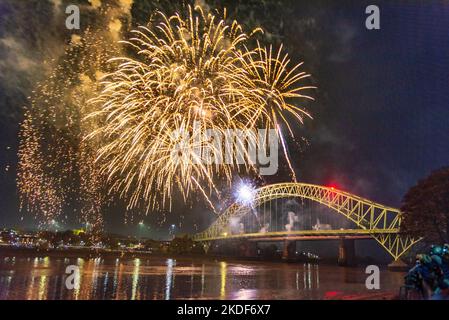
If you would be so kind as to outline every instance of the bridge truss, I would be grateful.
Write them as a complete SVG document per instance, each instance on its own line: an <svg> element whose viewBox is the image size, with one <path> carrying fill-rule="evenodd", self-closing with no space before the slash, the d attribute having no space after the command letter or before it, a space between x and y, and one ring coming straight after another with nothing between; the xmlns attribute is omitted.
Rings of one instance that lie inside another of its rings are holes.
<svg viewBox="0 0 449 320"><path fill-rule="evenodd" d="M342 236L347 235L368 235L373 238L396 260L421 239L400 235L399 230L401 222L401 214L398 209L385 206L334 188L302 183L281 183L263 187L257 190L253 200L251 206L235 203L228 208L209 228L202 232L194 235L193 240L205 242L219 239L238 238L251 238L277 236L293 237L299 235L320 235L337 234ZM300 230L279 232L253 233L242 233L234 234L231 229L231 219L240 219L253 209L271 200L295 197L312 200L325 206L342 215L356 225L357 229L345 230Z"/></svg>

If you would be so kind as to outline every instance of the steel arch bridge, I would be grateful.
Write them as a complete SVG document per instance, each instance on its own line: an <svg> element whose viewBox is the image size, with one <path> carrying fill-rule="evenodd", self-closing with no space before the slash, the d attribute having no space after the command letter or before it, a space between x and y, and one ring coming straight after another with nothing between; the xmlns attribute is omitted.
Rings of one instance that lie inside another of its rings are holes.
<svg viewBox="0 0 449 320"><path fill-rule="evenodd" d="M385 206L352 194L329 187L302 183L281 183L266 186L256 190L251 206L235 203L228 207L210 227L204 231L193 236L194 241L208 242L221 239L244 238L276 237L283 236L287 238L297 236L340 236L349 235L368 236L373 238L396 260L421 239L414 238L398 234L401 221L401 214L398 209ZM231 226L232 218L240 218L249 213L252 209L272 200L293 197L297 197L314 201L331 209L356 224L356 229L324 230L299 230L258 233L232 233Z"/></svg>

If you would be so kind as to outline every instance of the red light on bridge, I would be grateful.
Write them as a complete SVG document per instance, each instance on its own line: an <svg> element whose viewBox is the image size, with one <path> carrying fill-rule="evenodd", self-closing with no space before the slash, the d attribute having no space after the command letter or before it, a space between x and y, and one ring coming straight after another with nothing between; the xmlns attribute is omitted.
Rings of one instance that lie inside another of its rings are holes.
<svg viewBox="0 0 449 320"><path fill-rule="evenodd" d="M340 291L326 291L324 294L324 299L335 299L336 296L337 298L337 296L342 294L342 292Z"/></svg>

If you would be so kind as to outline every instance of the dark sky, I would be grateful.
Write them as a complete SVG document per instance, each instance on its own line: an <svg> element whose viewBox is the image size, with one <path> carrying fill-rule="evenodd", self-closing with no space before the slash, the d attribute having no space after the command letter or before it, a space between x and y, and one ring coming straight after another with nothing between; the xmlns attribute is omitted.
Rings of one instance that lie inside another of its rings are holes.
<svg viewBox="0 0 449 320"><path fill-rule="evenodd" d="M321 93L325 96L319 103L320 112L316 115L310 139L311 147L303 154L304 160L299 163L304 179L320 183L332 181L350 191L380 202L396 206L400 204L401 198L411 185L434 169L449 164L449 126L448 89L449 49L447 39L449 6L442 3L428 2L433 5L416 5L408 4L396 5L380 4L381 16L381 31L368 31L364 27L363 5L342 7L329 17L329 22L336 21L333 31L341 32L341 41L347 45L340 55L322 60L318 81Z"/></svg>
<svg viewBox="0 0 449 320"><path fill-rule="evenodd" d="M359 1L264 1L273 5L273 10L255 11L266 28L283 41L293 59L305 61L305 69L312 74L318 89L315 93L317 100L307 106L315 118L298 131L308 139L309 145L299 149L290 142L289 150L300 181L326 185L332 183L348 191L388 205L399 206L403 195L408 189L432 170L449 164L449 1L375 1L380 8L381 30L366 30L365 25L365 9L369 2ZM0 226L26 226L33 222L27 213L19 213L15 182L18 139L17 134L23 108L28 103L26 97L31 94L33 81L38 77L27 70L10 66L11 59L21 59L22 63L40 64L44 54L38 35L32 35L22 24L31 23L41 27L46 37L58 38L44 19L32 18L13 10L15 1L0 0L0 61ZM193 209L177 207L160 230L161 235L172 222L178 225L180 213L185 216L179 230L190 231L193 223L203 224L212 217L204 208L195 204ZM105 218L110 229L124 231L122 213L118 208ZM249 12L247 8L239 10L239 3L225 1L241 21ZM287 180L287 175L282 170L276 181ZM23 46L11 48L11 37ZM158 218L154 216L144 219L151 225ZM256 8L267 8L254 1L248 1ZM135 227L129 226L127 231L136 231ZM20 222L21 215L25 217L26 222ZM29 52L34 49L35 53L31 58ZM36 1L28 0L34 6Z"/></svg>

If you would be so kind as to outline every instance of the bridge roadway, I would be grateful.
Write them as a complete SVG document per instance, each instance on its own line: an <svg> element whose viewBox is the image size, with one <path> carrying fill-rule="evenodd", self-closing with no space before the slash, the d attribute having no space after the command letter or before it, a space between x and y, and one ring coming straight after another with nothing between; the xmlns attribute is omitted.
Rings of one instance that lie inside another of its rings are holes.
<svg viewBox="0 0 449 320"><path fill-rule="evenodd" d="M373 230L365 229L340 229L336 230L302 230L286 231L259 233L230 234L224 233L219 236L215 236L212 238L203 238L202 241L232 239L246 239L250 241L269 241L292 240L323 240L330 239L328 240L339 239L367 239L372 238L372 234L387 234L389 233L394 234L399 231L396 229L377 229Z"/></svg>

